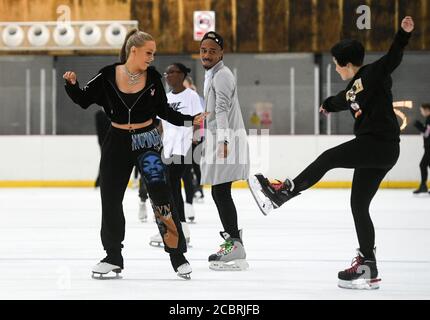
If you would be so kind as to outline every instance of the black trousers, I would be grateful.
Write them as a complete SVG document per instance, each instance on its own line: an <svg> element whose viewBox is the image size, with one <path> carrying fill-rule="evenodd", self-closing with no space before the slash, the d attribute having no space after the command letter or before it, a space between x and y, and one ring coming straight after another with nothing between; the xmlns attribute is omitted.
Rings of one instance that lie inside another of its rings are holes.
<svg viewBox="0 0 430 320"><path fill-rule="evenodd" d="M374 258L373 250L375 243L375 235L373 223L370 217L369 208L371 202L379 187L381 182L390 169L396 164L399 156L399 142L382 141L370 136L363 136L350 141L328 150L322 154L301 173L294 180L295 187L294 192L298 193L311 187L315 184L330 170L336 168L348 168L355 169L352 183L351 200L351 207L361 252L368 258Z"/></svg>
<svg viewBox="0 0 430 320"><path fill-rule="evenodd" d="M224 230L233 238L239 238L237 211L231 195L232 182L228 182L223 184L213 185L211 189L212 196L217 208Z"/></svg>
<svg viewBox="0 0 430 320"><path fill-rule="evenodd" d="M184 186L186 198L186 203L191 204L193 204L194 192L195 190L193 172L193 168L191 164L185 166L185 170L184 170L182 178L184 183Z"/></svg>
<svg viewBox="0 0 430 320"><path fill-rule="evenodd" d="M428 176L428 167L430 167L430 148L425 148L425 151L422 159L420 163L421 181L421 185L425 185L427 184Z"/></svg>
<svg viewBox="0 0 430 320"><path fill-rule="evenodd" d="M191 164L186 164L183 156L174 154L172 158L168 159L169 163L168 168L169 180L172 192L173 199L178 213L179 219L182 222L186 222L185 216L184 205L184 201L182 196L181 187L181 183L184 173Z"/></svg>
<svg viewBox="0 0 430 320"><path fill-rule="evenodd" d="M137 130L132 133L128 131L111 127L103 145L100 167L100 185L102 205L102 215L101 238L104 249L110 254L118 254L121 250L125 234L125 221L122 203L124 195L133 167L137 165L141 174L144 178L147 189L158 227L163 239L165 251L173 254L186 252L186 245L180 222L174 206L166 172L166 167L161 158L162 142L160 135L154 127L150 126L146 128Z"/></svg>
<svg viewBox="0 0 430 320"><path fill-rule="evenodd" d="M146 202L146 201L148 198L148 194L147 189L145 183L144 177L142 176L140 176L139 181L139 189L138 193L139 197L142 202Z"/></svg>
<svg viewBox="0 0 430 320"><path fill-rule="evenodd" d="M186 203L193 204L193 200L195 191L196 191L194 175L193 170L197 160L200 161L200 156L196 160L194 151L197 145L193 144L187 153L185 158L186 162L185 169L183 173L182 179L184 183L184 186L186 198ZM200 184L200 176L198 176L199 182Z"/></svg>

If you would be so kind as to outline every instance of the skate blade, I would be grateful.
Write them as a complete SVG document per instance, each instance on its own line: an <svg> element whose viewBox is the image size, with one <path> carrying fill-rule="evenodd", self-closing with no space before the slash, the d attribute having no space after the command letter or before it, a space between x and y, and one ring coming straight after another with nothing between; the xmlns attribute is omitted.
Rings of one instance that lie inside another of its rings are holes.
<svg viewBox="0 0 430 320"><path fill-rule="evenodd" d="M430 194L429 192L420 192L422 193L416 193L412 195L415 197L428 197Z"/></svg>
<svg viewBox="0 0 430 320"><path fill-rule="evenodd" d="M154 242L150 242L149 245L156 248L164 248L164 244L162 243ZM187 248L193 248L193 246L191 244L187 243L186 246L187 244Z"/></svg>
<svg viewBox="0 0 430 320"><path fill-rule="evenodd" d="M249 268L249 263L245 260L233 260L235 261L228 262L216 261L210 262L209 268L212 270L217 271L243 271Z"/></svg>
<svg viewBox="0 0 430 320"><path fill-rule="evenodd" d="M187 218L188 222L186 223L191 224L195 224L196 222L195 223L195 218L193 217L191 218Z"/></svg>
<svg viewBox="0 0 430 320"><path fill-rule="evenodd" d="M116 275L111 275L111 272L107 273L104 273L92 272L92 278L96 280L109 280L118 279L122 279L122 276L120 276L121 271L120 269L112 270L115 274Z"/></svg>
<svg viewBox="0 0 430 320"><path fill-rule="evenodd" d="M160 248L164 248L164 244L159 242L150 241L149 245L153 247Z"/></svg>
<svg viewBox="0 0 430 320"><path fill-rule="evenodd" d="M191 280L191 273L183 274L177 273L177 276L185 280Z"/></svg>
<svg viewBox="0 0 430 320"><path fill-rule="evenodd" d="M262 190L261 184L258 180L254 174L254 176L247 180L249 188L253 197L261 212L266 216L272 211L273 211L274 207L273 203L267 198L261 190Z"/></svg>
<svg viewBox="0 0 430 320"><path fill-rule="evenodd" d="M379 289L379 285L381 281L381 279L355 279L357 280L349 281L343 280L339 280L338 285L338 287L345 289L360 290L374 290Z"/></svg>

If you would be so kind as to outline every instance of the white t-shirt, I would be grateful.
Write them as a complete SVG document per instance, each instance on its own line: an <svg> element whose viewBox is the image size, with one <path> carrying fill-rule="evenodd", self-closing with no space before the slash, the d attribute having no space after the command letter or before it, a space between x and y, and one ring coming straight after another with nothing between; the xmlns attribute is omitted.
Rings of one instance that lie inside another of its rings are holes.
<svg viewBox="0 0 430 320"><path fill-rule="evenodd" d="M169 158L173 155L181 155L185 156L190 148L192 143L193 133L193 127L176 126L162 119L163 133L164 157ZM167 93L167 97L169 105L172 109L185 115L189 115L193 116L203 112L199 95L191 89L188 88L178 94L174 94L171 92Z"/></svg>

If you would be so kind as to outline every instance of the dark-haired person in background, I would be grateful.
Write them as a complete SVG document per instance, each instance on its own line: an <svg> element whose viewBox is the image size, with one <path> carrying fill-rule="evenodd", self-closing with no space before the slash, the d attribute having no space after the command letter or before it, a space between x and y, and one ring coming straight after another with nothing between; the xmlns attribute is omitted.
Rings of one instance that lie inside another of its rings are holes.
<svg viewBox="0 0 430 320"><path fill-rule="evenodd" d="M422 116L426 118L425 124L423 124L417 120L414 125L422 133L424 140L424 149L425 151L422 159L420 163L421 181L419 188L412 193L416 194L427 193L428 191L427 183L428 175L428 168L430 165L430 104L422 104L420 109Z"/></svg>
<svg viewBox="0 0 430 320"><path fill-rule="evenodd" d="M169 181L173 197L175 207L178 213L187 244L190 242L190 232L186 222L184 204L181 191L181 181L186 169L192 166L192 151L193 127L188 128L174 125L162 119L163 137L163 143L164 147L163 152L167 164ZM195 91L187 88L183 85L184 79L191 70L181 63L173 63L167 67L165 74L164 73L168 86L172 89L167 94L167 100L171 109L184 115L194 116L202 112L199 96ZM160 246L163 242L159 233L150 238L150 245Z"/></svg>
<svg viewBox="0 0 430 320"><path fill-rule="evenodd" d="M358 289L375 289L379 287L378 273L375 254L375 231L369 212L369 206L384 177L396 163L400 154L399 143L400 129L393 109L392 86L391 74L401 63L404 49L408 43L409 39L414 28L414 23L411 17L405 17L388 53L375 62L368 65L363 65L365 50L360 42L353 40L344 40L335 45L331 50L336 69L343 80L351 80L344 91L325 100L320 108L321 112L325 113L349 110L355 120L354 131L356 138L350 141L328 150L321 155L293 180L288 179L283 182L272 183L261 174L256 175L263 192L272 202L277 209L284 203L315 184L330 170L336 168L346 168L355 169L352 183L351 200L351 207L359 243L358 255L353 261L352 267L338 273L339 287Z"/></svg>
<svg viewBox="0 0 430 320"><path fill-rule="evenodd" d="M204 127L202 122L200 130L196 131L193 137L192 151L193 153L193 162L191 167L187 168L184 174L183 179L185 188L186 198L186 205L185 210L186 218L190 220L190 222L194 222L195 218L193 212L192 207L188 205L193 203L193 198L195 198L197 202L202 202L204 198L204 194L203 187L200 183L201 179L200 161L201 159L201 148L197 147L203 142L204 136ZM191 76L188 75L184 81L184 86L191 89L196 92L198 91ZM205 105L204 98L199 95L200 102L203 110ZM189 208L187 213L187 207Z"/></svg>

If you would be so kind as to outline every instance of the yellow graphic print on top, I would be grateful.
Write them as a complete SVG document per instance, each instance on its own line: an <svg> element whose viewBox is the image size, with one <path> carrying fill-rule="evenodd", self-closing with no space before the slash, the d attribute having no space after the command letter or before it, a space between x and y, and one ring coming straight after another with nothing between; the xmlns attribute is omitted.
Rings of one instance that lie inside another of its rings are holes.
<svg viewBox="0 0 430 320"><path fill-rule="evenodd" d="M362 112L360 106L356 101L357 94L363 91L364 89L361 78L358 78L354 83L349 91L347 91L346 96L346 100L351 102L350 106L354 113L354 117L357 118L361 116Z"/></svg>

